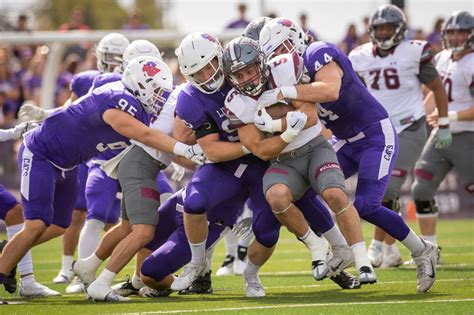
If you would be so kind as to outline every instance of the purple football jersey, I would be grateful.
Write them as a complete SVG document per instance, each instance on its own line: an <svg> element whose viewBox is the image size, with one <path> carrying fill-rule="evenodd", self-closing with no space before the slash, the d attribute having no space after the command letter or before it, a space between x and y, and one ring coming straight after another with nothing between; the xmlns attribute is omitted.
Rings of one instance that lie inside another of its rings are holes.
<svg viewBox="0 0 474 315"><path fill-rule="evenodd" d="M338 100L331 102L320 103L318 109L318 113L323 122L334 134L337 138L344 139L351 138L370 125L388 117L387 113L383 107L370 93L362 83L356 74L348 57L338 48L332 44L324 42L315 42L308 47L304 55L304 63L312 82L315 75L322 67L331 62L335 61L344 73L342 77L342 82Z"/></svg>
<svg viewBox="0 0 474 315"><path fill-rule="evenodd" d="M72 106L59 110L46 119L43 124L28 135L25 140L26 146L35 154L63 168L69 169L95 156L108 150L114 150L123 148L130 144L129 139L114 131L111 126L105 123L101 115L108 109L120 109L134 117L148 126L152 115L147 114L132 94L128 92L121 81L116 81L95 89L81 98L75 101Z"/></svg>
<svg viewBox="0 0 474 315"><path fill-rule="evenodd" d="M122 75L118 73L104 73L94 77L92 85L92 89L94 89L111 82L114 82L122 79Z"/></svg>
<svg viewBox="0 0 474 315"><path fill-rule="evenodd" d="M71 90L77 97L81 97L86 94L91 89L94 78L101 74L100 73L100 72L96 70L90 70L86 71L83 71L74 75L71 81Z"/></svg>
<svg viewBox="0 0 474 315"><path fill-rule="evenodd" d="M188 127L195 131L200 128L207 125L212 121L216 124L219 130L219 137L221 141L238 142L239 139L237 130L232 128L230 121L225 114L225 106L224 102L227 94L230 91L231 87L227 82L223 87L213 94L205 94L198 90L189 83L187 83L180 93L177 100L176 107L176 113L179 118L183 120ZM260 163L264 162L253 155L247 155L235 160L226 162L237 167L242 163Z"/></svg>

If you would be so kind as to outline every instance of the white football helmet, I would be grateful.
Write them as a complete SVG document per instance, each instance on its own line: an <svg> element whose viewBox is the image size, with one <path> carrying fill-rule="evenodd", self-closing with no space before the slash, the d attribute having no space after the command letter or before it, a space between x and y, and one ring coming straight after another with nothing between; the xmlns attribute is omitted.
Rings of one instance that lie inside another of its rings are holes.
<svg viewBox="0 0 474 315"><path fill-rule="evenodd" d="M127 46L123 53L122 64L122 72L126 68L129 62L133 59L140 56L151 56L162 60L161 54L158 48L151 42L147 40L135 40Z"/></svg>
<svg viewBox="0 0 474 315"><path fill-rule="evenodd" d="M262 50L266 57L270 58L274 53L274 51L282 45L284 45L287 51L283 53L291 53L295 52L302 57L307 47L307 36L300 26L292 20L287 18L276 18L265 24L260 33L260 38L259 40Z"/></svg>
<svg viewBox="0 0 474 315"><path fill-rule="evenodd" d="M197 32L188 35L183 39L180 45L175 51L176 57L177 55L180 70L184 77L188 80L198 89L204 93L211 94L217 91L222 85L224 81L224 75L222 67L222 58L223 50L221 45L215 37L207 33ZM214 74L204 82L201 82L194 77L194 74L209 64L213 59L217 59L217 68L212 65L214 70Z"/></svg>
<svg viewBox="0 0 474 315"><path fill-rule="evenodd" d="M132 59L128 64L122 76L122 81L126 88L130 90L131 92L141 104L146 112L152 114L157 114L159 112L166 102L173 89L173 78L172 73L168 66L161 60L157 58L148 56L143 56Z"/></svg>
<svg viewBox="0 0 474 315"><path fill-rule="evenodd" d="M122 55L124 51L129 44L129 40L123 35L119 33L109 33L101 39L96 47L97 67L100 72L119 72L121 69L121 65Z"/></svg>

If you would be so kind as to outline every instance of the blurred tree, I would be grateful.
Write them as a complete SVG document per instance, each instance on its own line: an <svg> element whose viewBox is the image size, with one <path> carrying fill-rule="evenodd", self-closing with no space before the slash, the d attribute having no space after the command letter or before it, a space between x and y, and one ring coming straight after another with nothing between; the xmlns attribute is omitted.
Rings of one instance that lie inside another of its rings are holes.
<svg viewBox="0 0 474 315"><path fill-rule="evenodd" d="M157 1L151 0L135 0L136 6L141 11L142 15L142 21L147 24L153 29L158 28L162 28L162 10L160 6Z"/></svg>

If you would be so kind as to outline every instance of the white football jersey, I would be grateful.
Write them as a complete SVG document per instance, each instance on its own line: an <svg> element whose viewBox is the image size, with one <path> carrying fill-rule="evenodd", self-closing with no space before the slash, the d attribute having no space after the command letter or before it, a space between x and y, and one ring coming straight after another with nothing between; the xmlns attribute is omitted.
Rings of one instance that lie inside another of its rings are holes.
<svg viewBox="0 0 474 315"><path fill-rule="evenodd" d="M301 78L303 67L302 59L285 54L274 58L268 62L270 66L271 85L277 87L297 84ZM232 125L237 127L244 124L253 124L257 105L257 100L251 97L241 94L234 89L228 92L225 102L226 113ZM287 153L306 144L320 134L322 126L319 120L316 125L301 131L296 138L283 149L281 153Z"/></svg>
<svg viewBox="0 0 474 315"><path fill-rule="evenodd" d="M391 120L397 131L399 133L426 114L423 102L423 96L420 79L417 76L420 70L420 63L431 60L431 55L429 51L429 45L424 41L411 41L405 40L395 47L393 52L383 58L377 55L375 46L371 43L364 44L351 51L349 57L352 63L354 69L365 82L367 88L371 93L384 107L387 111Z"/></svg>
<svg viewBox="0 0 474 315"><path fill-rule="evenodd" d="M448 110L453 111L460 111L468 109L474 106L474 99L470 92L470 88L474 85L474 52L469 53L459 60L457 61L452 60L450 50L444 50L435 56L436 67L442 78L443 82L448 98ZM474 121L454 121L450 123L450 128L453 133L457 133L465 131L474 131Z"/></svg>
<svg viewBox="0 0 474 315"><path fill-rule="evenodd" d="M175 119L174 115L177 98L184 84L179 85L175 87L175 88L168 98L162 109L156 119L151 122L150 125L151 128L159 130L166 134L171 135L173 128L173 124ZM134 140L131 140L132 143L141 147L151 156L155 159L160 161L167 165L170 165L173 154L165 152L149 147L142 143Z"/></svg>

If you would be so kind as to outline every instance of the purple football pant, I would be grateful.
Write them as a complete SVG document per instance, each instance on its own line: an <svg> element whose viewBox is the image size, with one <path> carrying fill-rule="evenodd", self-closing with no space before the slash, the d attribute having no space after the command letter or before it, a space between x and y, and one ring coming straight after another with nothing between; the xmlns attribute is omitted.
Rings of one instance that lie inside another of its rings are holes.
<svg viewBox="0 0 474 315"><path fill-rule="evenodd" d="M165 172L164 171L160 171L157 176L156 179L156 183L160 194L167 193L174 193L174 191L170 184Z"/></svg>
<svg viewBox="0 0 474 315"><path fill-rule="evenodd" d="M116 196L120 188L118 180L111 178L105 174L105 172L100 169L100 165L96 164L92 164L89 168L85 191L87 204L87 220L95 219L105 223L115 223L118 221L120 214L120 201Z"/></svg>
<svg viewBox="0 0 474 315"><path fill-rule="evenodd" d="M18 202L14 195L7 190L4 186L0 184L0 218L1 220L5 220L7 214L9 210L10 210L18 204Z"/></svg>
<svg viewBox="0 0 474 315"><path fill-rule="evenodd" d="M381 228L399 241L405 239L409 232L409 228L401 217L396 213L389 209L382 206L382 202L395 162L398 150L398 137L389 119L388 118L376 123L375 123L363 130L365 137L359 140L352 142L346 142L345 140L335 139L331 140L336 151L339 162L346 178L349 178L358 172L358 180L355 195L354 205L358 211L361 218Z"/></svg>
<svg viewBox="0 0 474 315"><path fill-rule="evenodd" d="M74 209L85 211L87 211L87 205L85 193L87 179L89 167L88 168L87 163L83 163L79 165L78 166L78 171L79 189L78 198L75 206Z"/></svg>
<svg viewBox="0 0 474 315"><path fill-rule="evenodd" d="M77 200L78 190L77 168L67 171L62 171L46 160L35 155L22 144L17 161L21 172L21 195L23 211L25 220L42 220L46 226L54 224L67 229L71 222L72 212Z"/></svg>

